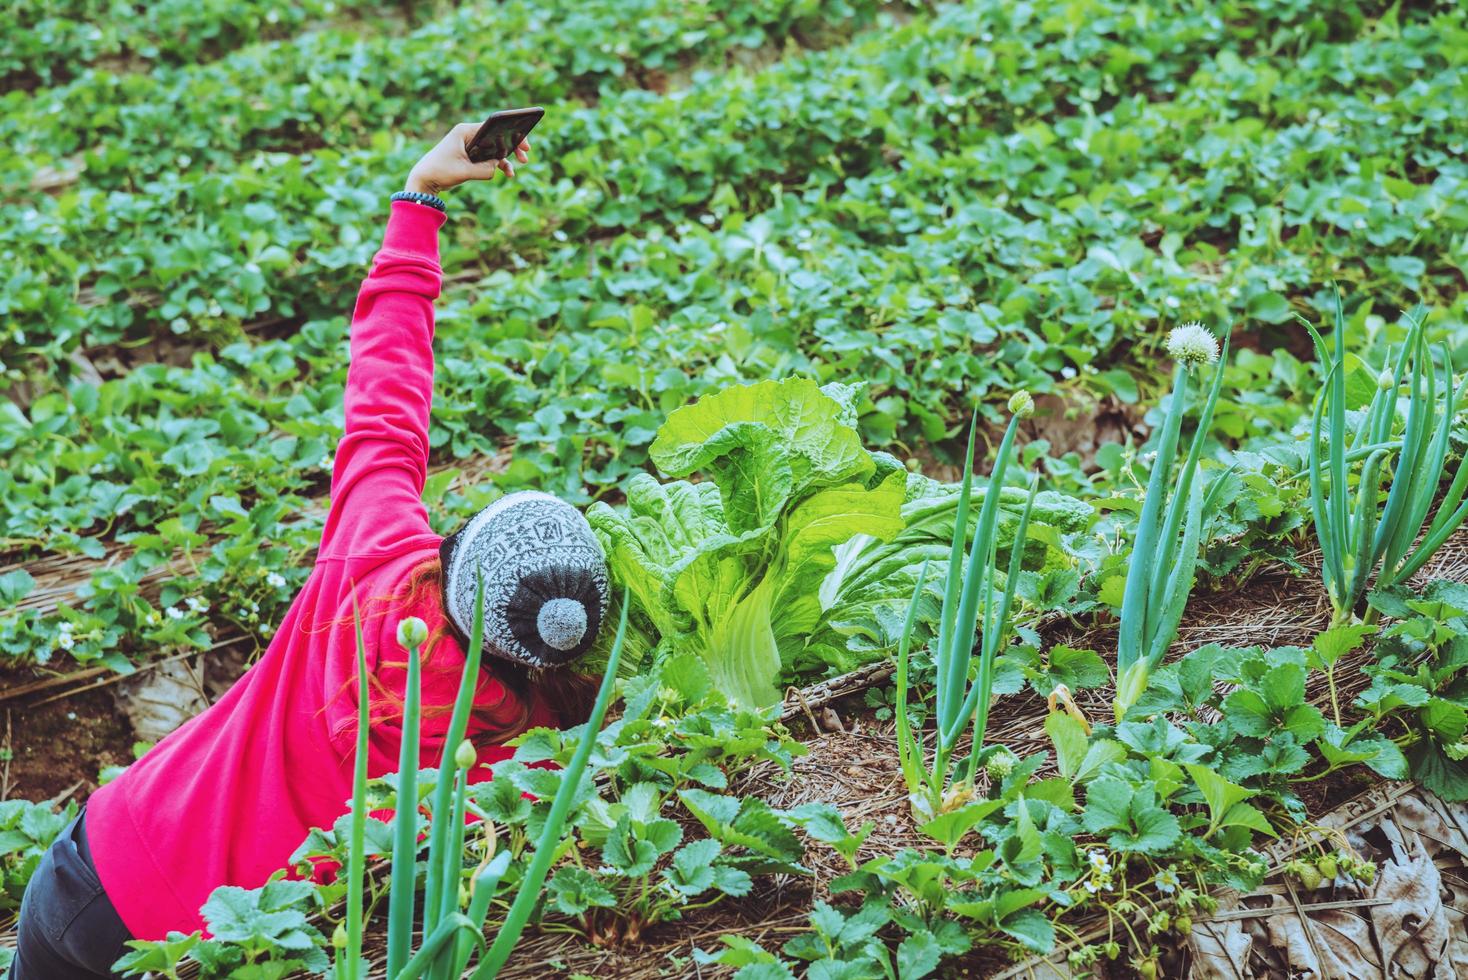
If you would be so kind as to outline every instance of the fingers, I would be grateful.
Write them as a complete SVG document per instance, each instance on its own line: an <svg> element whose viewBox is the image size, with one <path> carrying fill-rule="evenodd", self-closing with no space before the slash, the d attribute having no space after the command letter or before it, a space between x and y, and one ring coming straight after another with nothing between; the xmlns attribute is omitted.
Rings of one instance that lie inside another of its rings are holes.
<svg viewBox="0 0 1468 980"><path fill-rule="evenodd" d="M522 139L515 152L516 156L520 163L527 163L529 154L529 144L528 139Z"/></svg>
<svg viewBox="0 0 1468 980"><path fill-rule="evenodd" d="M501 160L489 160L478 163L465 163L465 180L492 180L500 170Z"/></svg>
<svg viewBox="0 0 1468 980"><path fill-rule="evenodd" d="M503 159L498 161L498 167L507 177L512 178L515 176L514 164L508 159Z"/></svg>

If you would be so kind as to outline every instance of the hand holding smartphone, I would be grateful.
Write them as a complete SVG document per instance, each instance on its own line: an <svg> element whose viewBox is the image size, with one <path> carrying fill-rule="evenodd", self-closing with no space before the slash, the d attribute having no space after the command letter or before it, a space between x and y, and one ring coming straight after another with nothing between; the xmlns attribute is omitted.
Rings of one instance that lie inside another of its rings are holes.
<svg viewBox="0 0 1468 980"><path fill-rule="evenodd" d="M525 163L528 159L527 135L545 114L540 106L494 112L483 124L466 123L456 126L414 166L405 185L406 190L435 194L471 180L492 178L497 170L513 178L515 162Z"/></svg>
<svg viewBox="0 0 1468 980"><path fill-rule="evenodd" d="M490 115L465 147L469 161L477 164L492 160L507 159L544 116L543 108L537 106L524 108L498 111Z"/></svg>

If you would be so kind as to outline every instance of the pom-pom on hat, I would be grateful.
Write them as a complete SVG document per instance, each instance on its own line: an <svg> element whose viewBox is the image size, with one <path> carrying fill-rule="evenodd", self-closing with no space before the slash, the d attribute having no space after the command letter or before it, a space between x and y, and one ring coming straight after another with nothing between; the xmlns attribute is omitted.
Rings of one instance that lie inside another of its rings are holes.
<svg viewBox="0 0 1468 980"><path fill-rule="evenodd" d="M608 603L608 577L604 553L582 514L574 507L546 493L523 491L503 497L481 511L442 544L445 610L450 621L465 637L472 635L475 592L480 571L485 585L484 650L490 654L537 668L560 666L584 654L594 642Z"/></svg>

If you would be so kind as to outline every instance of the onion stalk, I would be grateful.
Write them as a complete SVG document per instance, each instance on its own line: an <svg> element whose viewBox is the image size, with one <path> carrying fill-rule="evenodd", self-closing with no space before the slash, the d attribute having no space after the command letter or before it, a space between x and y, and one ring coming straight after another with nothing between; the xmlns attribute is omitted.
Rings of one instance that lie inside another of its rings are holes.
<svg viewBox="0 0 1468 980"><path fill-rule="evenodd" d="M1174 639L1192 586L1204 519L1213 510L1223 480L1214 480L1206 490L1198 475L1202 451L1220 393L1227 355L1227 340L1220 354L1217 340L1201 324L1192 323L1173 330L1167 348L1177 363L1172 387L1136 531L1123 594L1118 636L1115 714L1118 721L1141 696L1151 674ZM1217 362L1188 452L1180 467L1175 467L1181 427L1194 371Z"/></svg>
<svg viewBox="0 0 1468 980"><path fill-rule="evenodd" d="M1310 332L1325 376L1313 413L1309 453L1309 474L1312 516L1323 555L1322 575L1333 609L1332 627L1352 622L1368 592L1399 586L1419 570L1468 517L1468 467L1459 465L1443 498L1437 498L1449 455L1449 437L1455 415L1468 391L1468 380L1454 388L1451 353L1445 344L1442 354L1446 376L1440 395L1435 366L1427 348L1422 307L1407 316L1408 332L1400 351L1378 375L1378 382L1364 414L1350 421L1346 413L1345 319L1340 294L1336 296L1333 355L1315 327L1301 318ZM1404 378L1408 386L1405 427L1400 438L1392 438ZM1356 462L1361 462L1353 497L1348 475ZM1368 608L1363 617L1368 623L1377 617L1374 608ZM1441 397L1441 415L1434 409Z"/></svg>
<svg viewBox="0 0 1468 980"><path fill-rule="evenodd" d="M896 679L896 713L899 756L914 813L925 821L939 816L953 801L970 799L977 763L982 751L992 693L994 659L1009 640L1012 606L1038 481L1033 478L1010 553L1002 590L996 594L998 502L1019 421L1033 412L1033 401L1022 391L1009 401L1012 415L1000 445L980 512L966 571L963 559L973 479L973 462L977 415L971 421L964 472L956 513L935 651L936 674L935 749L932 763L928 766L921 728L910 723L907 707L911 636L927 573L925 564L908 610L899 646ZM969 758L955 767L953 756L963 733L972 731L972 743Z"/></svg>

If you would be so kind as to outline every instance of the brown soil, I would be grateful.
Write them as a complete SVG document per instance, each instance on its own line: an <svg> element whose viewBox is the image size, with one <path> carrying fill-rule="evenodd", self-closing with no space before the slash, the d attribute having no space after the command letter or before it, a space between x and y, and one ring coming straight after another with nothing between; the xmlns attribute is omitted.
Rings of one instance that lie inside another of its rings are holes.
<svg viewBox="0 0 1468 980"><path fill-rule="evenodd" d="M811 877L777 876L760 880L756 894L647 929L639 943L597 948L575 933L550 931L528 932L502 976L509 980L587 975L644 980L666 977L717 977L732 972L700 966L692 960L693 949L718 950L720 935L739 933L773 950L804 929L813 900L830 898L829 883L848 869L840 857L824 845L813 844L805 854ZM823 707L819 685L804 692L813 709L810 722L789 722L810 751L796 761L789 776L769 763L736 776L732 791L759 794L776 807L789 808L814 799L837 804L851 828L871 820L875 826L858 859L922 844L913 830L896 758L891 723L877 723L852 685L837 687L841 697ZM1329 619L1316 576L1297 576L1271 565L1244 584L1196 593L1172 656L1211 642L1233 646L1305 644ZM29 764L12 770L61 792L80 780L90 790L99 753L110 750L126 762L127 728L103 693L91 691L24 714ZM1047 708L1042 698L1028 692L998 700L990 722L990 736L1023 755L1049 748L1042 724ZM1380 780L1352 772L1299 787L1312 817L1319 817ZM1109 659L1114 653L1114 623L1059 621L1044 627L1047 641L1093 648ZM1011 966L1004 951L989 946L945 966L942 976L992 977ZM1429 575L1461 578L1468 563L1468 534L1460 534L1437 556ZM1365 681L1358 668L1363 651L1337 665L1343 707ZM1078 693L1079 706L1096 720L1110 714L1110 692L1103 689ZM1329 696L1323 683L1311 686L1311 700L1325 708ZM882 683L881 671L865 672L865 683ZM798 700L789 714L798 719L807 717ZM1317 555L1300 556L1307 568L1317 563Z"/></svg>
<svg viewBox="0 0 1468 980"><path fill-rule="evenodd" d="M0 765L0 799L18 798L32 800L71 798L81 801L96 788L99 769L110 765L125 765L131 761L132 730L125 716L115 708L111 692L100 688L37 707L15 706L4 709L4 745L11 750L12 759ZM0 689L7 685L11 677L0 674Z"/></svg>

